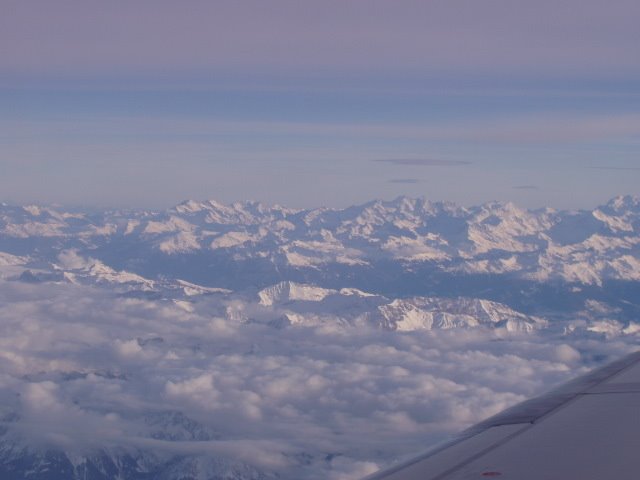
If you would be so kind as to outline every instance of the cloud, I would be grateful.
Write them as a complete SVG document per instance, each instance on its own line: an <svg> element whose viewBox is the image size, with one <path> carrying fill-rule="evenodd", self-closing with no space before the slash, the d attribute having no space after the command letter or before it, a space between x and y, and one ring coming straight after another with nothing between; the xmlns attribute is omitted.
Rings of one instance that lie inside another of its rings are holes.
<svg viewBox="0 0 640 480"><path fill-rule="evenodd" d="M535 185L519 185L511 187L514 189L521 190L539 190L539 187Z"/></svg>
<svg viewBox="0 0 640 480"><path fill-rule="evenodd" d="M422 180L407 178L401 178L399 179L392 179L388 180L388 183L403 184L417 184L422 182Z"/></svg>
<svg viewBox="0 0 640 480"><path fill-rule="evenodd" d="M457 166L468 165L472 163L468 161L453 160L431 159L377 159L373 162L388 163L395 165L406 166L422 166L426 167L439 166Z"/></svg>
<svg viewBox="0 0 640 480"><path fill-rule="evenodd" d="M18 414L0 441L18 441L33 448L55 447L79 454L101 448L223 458L234 464L286 478L309 479L355 479L395 460L420 451L464 427L580 373L599 362L636 348L633 335L610 338L543 332L526 335L509 335L489 330L390 332L364 326L346 328L326 317L324 324L275 328L268 322L283 312L257 305L257 300L243 300L251 319L216 317L212 327L212 312L224 311L228 301L219 296L190 297L191 313L165 299L151 300L118 297L106 289L69 284L46 283L30 285L0 280L0 416L8 409ZM68 259L74 266L79 260L71 254Z"/></svg>
<svg viewBox="0 0 640 480"><path fill-rule="evenodd" d="M95 263L95 260L88 258L83 257L78 254L76 250L71 249L69 250L64 250L58 255L57 259L61 267L65 269L78 269L87 268L91 266Z"/></svg>
<svg viewBox="0 0 640 480"><path fill-rule="evenodd" d="M639 171L640 167L632 167L612 166L593 166L587 168L602 170L627 171Z"/></svg>

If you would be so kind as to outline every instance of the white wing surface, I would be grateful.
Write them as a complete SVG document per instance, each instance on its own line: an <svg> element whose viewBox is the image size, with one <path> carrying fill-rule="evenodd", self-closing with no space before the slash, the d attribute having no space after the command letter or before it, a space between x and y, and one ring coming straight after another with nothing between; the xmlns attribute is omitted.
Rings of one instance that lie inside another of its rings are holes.
<svg viewBox="0 0 640 480"><path fill-rule="evenodd" d="M640 480L640 351L576 379L545 395L519 404L467 430L451 441L404 464L370 476L366 480L480 480L490 478L502 480Z"/></svg>

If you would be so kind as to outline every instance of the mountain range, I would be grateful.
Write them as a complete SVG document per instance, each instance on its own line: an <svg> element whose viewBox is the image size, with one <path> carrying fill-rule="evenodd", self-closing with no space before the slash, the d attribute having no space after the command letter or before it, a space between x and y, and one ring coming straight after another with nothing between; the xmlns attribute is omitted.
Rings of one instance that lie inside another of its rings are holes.
<svg viewBox="0 0 640 480"><path fill-rule="evenodd" d="M592 210L561 211L549 208L528 211L510 203L490 203L471 207L404 197L389 201L376 201L343 209L322 208L299 210L253 202L240 202L226 205L213 201L187 201L163 212L117 210L85 212L48 206L0 205L0 263L21 262L37 268L65 270L71 254L92 261L95 269L110 269L154 280L177 278L203 286L235 290L260 289L284 280L330 288L355 288L392 297L416 296L460 296L491 299L531 313L547 308L571 310L583 304L585 295L604 301L612 301L631 315L626 301L634 301L640 276L640 198L622 195ZM105 271L95 273L106 282L109 275Z"/></svg>
<svg viewBox="0 0 640 480"><path fill-rule="evenodd" d="M3 336L0 379L0 477L10 479L62 480L157 479L176 480L319 478L348 458L364 458L381 445L360 451L361 438L330 449L332 442L344 437L343 424L370 410L369 422L408 424L404 415L423 419L422 403L445 391L450 401L428 407L456 419L461 414L447 406L471 397L465 389L466 367L447 365L448 349L428 342L446 341L468 346L481 364L492 355L476 353L476 348L531 351L534 342L549 343L553 358L546 367L556 375L582 355L571 344L615 341L625 346L640 334L640 199L624 195L592 210L522 209L510 203L491 203L470 207L403 197L340 209L323 208L300 210L245 201L227 205L212 201L187 201L165 211L119 210L84 211L56 206L0 206L0 279L5 293L0 314ZM249 444L259 452L273 450L292 470L275 468L231 452L244 451L243 435L268 436L273 430L271 444ZM317 435L328 417L334 422L318 448L290 432L293 444L278 450L285 426L302 422ZM64 418L73 423L79 417L95 430L74 439ZM495 390L485 392L488 405L507 387L490 369L487 374ZM388 355L392 362L381 375L365 373ZM423 391L436 374L444 376L437 390ZM42 421L41 410L56 412L61 422ZM445 375L453 368L461 368L456 384ZM406 383L410 371L420 380L409 389ZM502 339L514 342L512 347L489 345ZM366 407L349 410L364 395ZM96 397L92 389L100 387L111 393ZM249 433L262 421L266 432ZM398 412L406 400L395 388L414 403ZM337 399L353 387L356 396ZM351 379L364 374L362 385ZM290 370L297 360L302 371ZM273 425L262 415L273 414ZM313 404L308 392L318 396Z"/></svg>

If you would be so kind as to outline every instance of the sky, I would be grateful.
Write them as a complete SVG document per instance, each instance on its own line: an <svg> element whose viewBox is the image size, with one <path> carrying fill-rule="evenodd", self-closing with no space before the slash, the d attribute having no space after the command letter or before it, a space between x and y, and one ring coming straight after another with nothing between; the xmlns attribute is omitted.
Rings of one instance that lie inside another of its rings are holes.
<svg viewBox="0 0 640 480"><path fill-rule="evenodd" d="M249 199L297 207L338 206L403 195L468 204L509 199L527 207L587 208L620 194L639 194L640 176L640 3L634 0L594 1L449 0L197 1L33 1L3 0L0 21L0 200L15 203L58 203L83 206L167 207L188 198L232 201Z"/></svg>

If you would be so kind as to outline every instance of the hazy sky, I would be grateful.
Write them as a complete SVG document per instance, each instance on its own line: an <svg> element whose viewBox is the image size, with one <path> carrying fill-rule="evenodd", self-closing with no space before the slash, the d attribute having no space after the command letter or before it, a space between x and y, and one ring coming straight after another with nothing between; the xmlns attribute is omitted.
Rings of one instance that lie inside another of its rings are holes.
<svg viewBox="0 0 640 480"><path fill-rule="evenodd" d="M404 194L472 203L489 200L513 200L525 206L589 207L619 193L640 194L640 8L638 0L558 0L284 1L129 1L3 0L0 21L0 200L15 202L60 202L69 204L165 207L187 198L255 199L295 206L341 205Z"/></svg>

